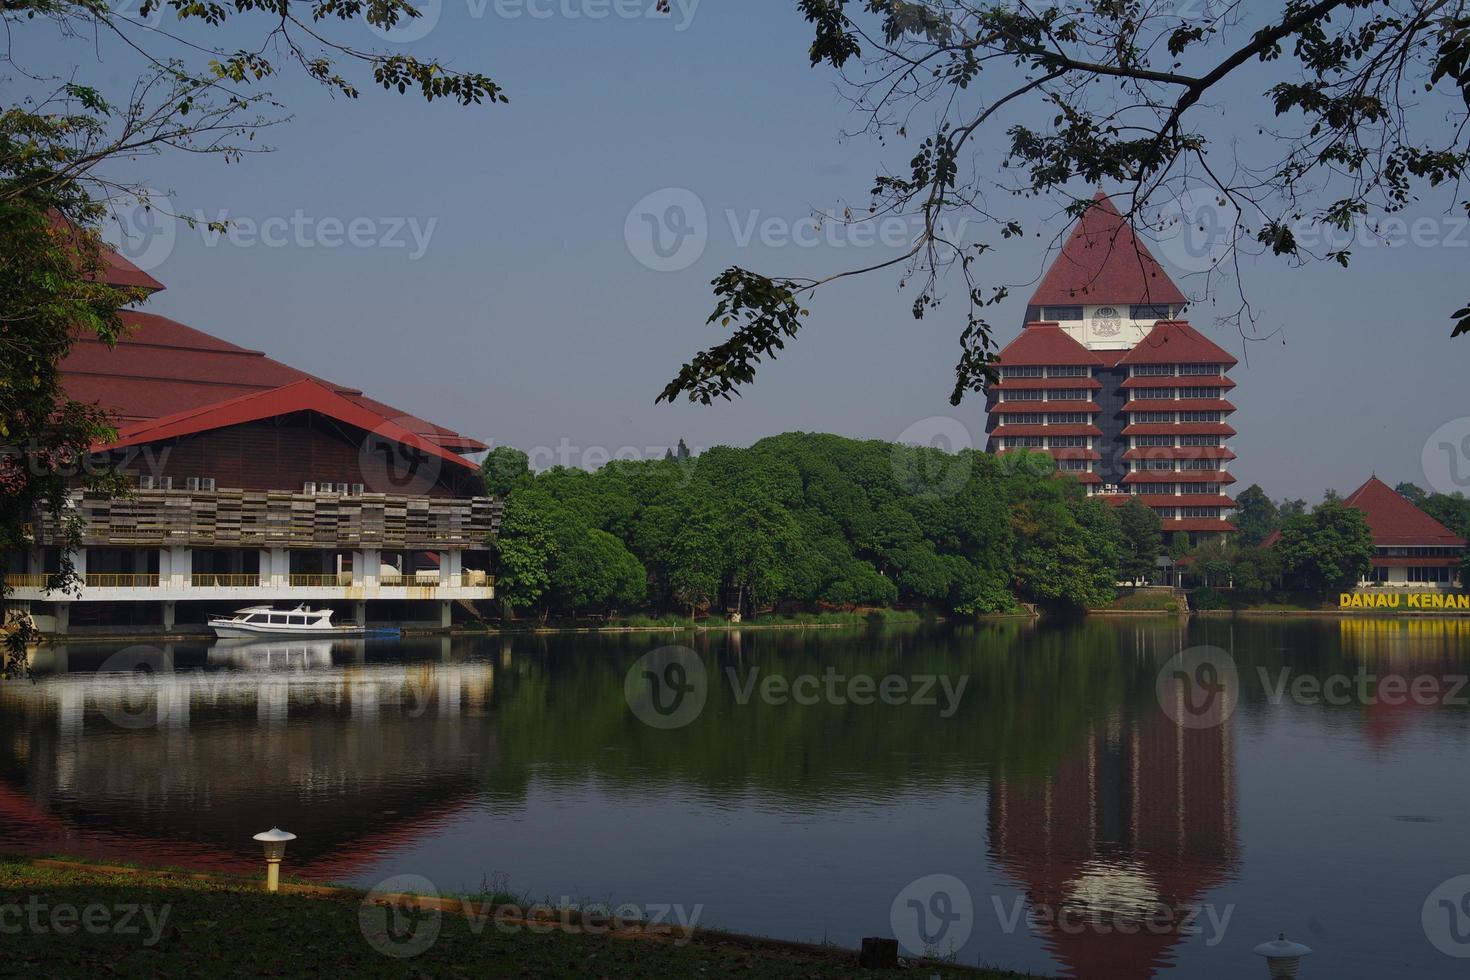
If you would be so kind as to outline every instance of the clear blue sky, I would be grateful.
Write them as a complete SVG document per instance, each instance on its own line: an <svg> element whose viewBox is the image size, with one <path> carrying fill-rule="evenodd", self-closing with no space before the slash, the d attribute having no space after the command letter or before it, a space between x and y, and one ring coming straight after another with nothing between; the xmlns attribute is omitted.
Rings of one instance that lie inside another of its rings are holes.
<svg viewBox="0 0 1470 980"><path fill-rule="evenodd" d="M740 244L751 220L798 224L813 209L863 202L878 164L902 169L913 149L839 137L859 124L839 95L831 70L807 67L808 29L789 0L679 5L670 19L566 17L562 9L596 10L599 0L531 0L551 17L531 17L521 0L437 0L437 23L425 39L405 45L381 40L354 24L341 36L363 45L435 55L485 71L507 87L510 105L464 109L365 88L359 101L334 98L293 73L269 86L296 117L264 136L277 150L228 165L217 159L176 155L140 161L128 172L169 193L175 209L259 222L270 218L369 219L375 236L407 218L432 231L420 258L406 229L407 248L235 245L180 226L168 256L151 270L169 286L152 309L499 445L661 448L682 437L695 449L797 429L892 439L932 416L953 416L983 445L983 400L973 397L956 410L947 401L964 310L954 299L921 323L908 314L912 296L890 272L837 286L815 298L805 335L738 400L717 406L655 405L652 399L687 356L721 335L703 324L713 304L708 281L731 263L779 274L817 274L895 254L880 244ZM1347 493L1369 474L1424 483L1420 452L1432 431L1470 412L1463 395L1470 340L1450 342L1448 314L1470 296L1465 275L1470 233L1463 227L1432 247L1356 248L1353 268L1290 269L1276 259L1251 263L1247 285L1265 331L1283 328L1234 372L1239 486L1260 481L1271 495L1316 498L1328 487ZM625 242L625 222L636 201L663 188L688 188L707 209L708 245L687 269L659 273L639 263ZM53 39L42 26L11 34L14 57L35 70L67 70L112 87L127 84L137 65L115 49ZM1005 244L991 266L996 279L1030 281L1040 272L1054 224L1042 236ZM1243 343L1202 304L1191 321L1244 360ZM1002 344L1019 330L1028 289L992 312ZM1054 203L1006 203L1024 218L1054 213ZM1242 97L1250 120L1265 106ZM1243 95L1264 87L1246 78Z"/></svg>

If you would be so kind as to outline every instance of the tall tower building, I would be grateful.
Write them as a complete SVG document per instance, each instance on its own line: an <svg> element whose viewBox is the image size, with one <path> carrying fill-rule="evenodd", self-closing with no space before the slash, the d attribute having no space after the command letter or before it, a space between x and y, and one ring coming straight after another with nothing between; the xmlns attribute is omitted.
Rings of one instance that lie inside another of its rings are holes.
<svg viewBox="0 0 1470 980"><path fill-rule="evenodd" d="M1106 196L1100 191L1031 296L1021 334L999 352L999 378L987 391L989 450L998 454L1023 449L1049 452L1061 470L1119 505L1135 497L1160 515L1165 535L1185 531L1193 541L1236 529L1226 517L1235 505L1224 489L1234 481L1226 466L1235 456L1227 443L1236 431L1225 422L1235 407L1223 396L1234 384L1227 375L1237 360L1180 318L1186 299Z"/></svg>

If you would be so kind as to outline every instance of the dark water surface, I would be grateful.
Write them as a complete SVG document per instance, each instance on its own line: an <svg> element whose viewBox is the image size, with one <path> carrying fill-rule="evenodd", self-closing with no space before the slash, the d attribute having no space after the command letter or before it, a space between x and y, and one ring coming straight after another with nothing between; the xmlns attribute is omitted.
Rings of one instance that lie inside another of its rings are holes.
<svg viewBox="0 0 1470 980"><path fill-rule="evenodd" d="M917 930L959 959L1075 977L1238 979L1267 973L1250 948L1281 931L1316 948L1301 975L1337 980L1466 976L1470 951L1470 900L1436 887L1470 871L1470 713L1456 679L1470 669L1470 622L1154 620L899 630L590 635L257 644L69 645L36 654L37 681L0 684L0 808L8 848L256 872L255 832L277 824L300 835L287 853L287 872L370 886L400 872L423 875L445 892L497 887L536 899L676 906L707 926L854 946L862 936ZM1240 680L1213 718L1164 711L1156 679L1176 652L1206 644L1230 652ZM698 660L650 675L704 698L702 710L660 715L639 698L646 654L675 641L693 646ZM1377 697L1354 681L1344 697L1274 696L1280 679L1417 677L1418 695Z"/></svg>

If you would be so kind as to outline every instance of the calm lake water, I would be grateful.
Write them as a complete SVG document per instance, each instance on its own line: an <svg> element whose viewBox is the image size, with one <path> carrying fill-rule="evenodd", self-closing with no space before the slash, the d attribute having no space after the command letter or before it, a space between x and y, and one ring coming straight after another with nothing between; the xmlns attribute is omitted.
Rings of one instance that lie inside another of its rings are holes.
<svg viewBox="0 0 1470 980"><path fill-rule="evenodd" d="M1441 883L1470 872L1470 713L1456 679L1470 668L1470 622L1333 621L1097 620L1066 624L688 635L642 634L250 644L74 645L39 652L35 680L0 684L0 807L8 848L257 872L255 832L277 824L300 835L287 854L287 873L370 886L393 874L422 874L443 892L500 888L531 898L675 908L706 926L853 946L865 935L915 935L959 959L1078 978L1181 976L1226 980L1266 975L1251 947L1281 931L1316 948L1302 975L1335 980L1466 976L1470 947L1470 899ZM1201 646L1220 648L1174 681L1171 657ZM1212 715L1179 710L1201 695L1220 694ZM1322 697L1291 683L1339 678ZM646 655L673 642L695 652ZM1396 697L1394 676L1419 684Z"/></svg>

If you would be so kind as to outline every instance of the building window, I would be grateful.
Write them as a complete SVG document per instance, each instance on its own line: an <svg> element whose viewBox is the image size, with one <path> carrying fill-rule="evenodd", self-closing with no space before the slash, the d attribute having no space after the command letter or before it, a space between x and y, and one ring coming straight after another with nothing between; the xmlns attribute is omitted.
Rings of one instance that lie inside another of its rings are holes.
<svg viewBox="0 0 1470 980"><path fill-rule="evenodd" d="M1222 366L1218 364L1185 364L1179 366L1178 374L1192 376L1219 376L1222 372Z"/></svg>
<svg viewBox="0 0 1470 980"><path fill-rule="evenodd" d="M1167 447L1172 448L1174 445L1174 437L1169 435L1148 435L1134 437L1133 443L1135 447Z"/></svg>
<svg viewBox="0 0 1470 980"><path fill-rule="evenodd" d="M1369 580L1378 584L1383 584L1387 582L1387 576L1388 568L1380 566L1376 566L1371 569L1369 576Z"/></svg>
<svg viewBox="0 0 1470 980"><path fill-rule="evenodd" d="M1083 319L1083 306L1055 306L1042 308L1041 317L1042 321L1055 321L1078 320Z"/></svg>
<svg viewBox="0 0 1470 980"><path fill-rule="evenodd" d="M1084 460L1068 459L1058 461L1058 468L1065 471L1079 472L1088 470L1088 462Z"/></svg>
<svg viewBox="0 0 1470 980"><path fill-rule="evenodd" d="M1038 378L1043 376L1043 367L1038 365L1019 365L1015 366L1004 366L1001 370L1003 378Z"/></svg>
<svg viewBox="0 0 1470 980"><path fill-rule="evenodd" d="M1220 509L1208 507L1182 507L1181 512L1182 516L1186 518L1195 518L1220 519Z"/></svg>
<svg viewBox="0 0 1470 980"><path fill-rule="evenodd" d="M1175 484L1171 483L1157 483L1155 484L1130 484L1131 492L1138 494L1163 495L1173 495L1175 492Z"/></svg>
<svg viewBox="0 0 1470 980"><path fill-rule="evenodd" d="M1053 378L1090 377L1090 368L1086 365L1053 365L1047 369L1047 376Z"/></svg>
<svg viewBox="0 0 1470 980"><path fill-rule="evenodd" d="M1171 412L1134 412L1130 414L1132 423L1152 424L1157 423L1173 423L1175 420L1175 413Z"/></svg>
<svg viewBox="0 0 1470 980"><path fill-rule="evenodd" d="M1054 389L1047 391L1047 400L1052 401L1087 401L1090 397L1090 393L1084 389Z"/></svg>
<svg viewBox="0 0 1470 980"><path fill-rule="evenodd" d="M1219 388L1209 387L1199 387L1184 387L1179 389L1179 397L1186 399L1215 399L1220 397Z"/></svg>
<svg viewBox="0 0 1470 980"><path fill-rule="evenodd" d="M1049 424L1087 424L1091 421L1088 413L1048 413L1047 418Z"/></svg>
<svg viewBox="0 0 1470 980"><path fill-rule="evenodd" d="M1132 391L1131 400L1174 400L1174 388L1139 388Z"/></svg>
<svg viewBox="0 0 1470 980"><path fill-rule="evenodd" d="M1133 320L1151 320L1168 319L1171 314L1170 306L1163 304L1135 304L1130 307L1130 314Z"/></svg>
<svg viewBox="0 0 1470 980"><path fill-rule="evenodd" d="M1002 402L1031 401L1040 401L1045 400L1046 392L1040 389L1032 389L1028 390L1020 390L1006 391L1002 392Z"/></svg>
<svg viewBox="0 0 1470 980"><path fill-rule="evenodd" d="M1088 442L1088 437L1084 436L1050 436L1048 445L1052 448L1087 448Z"/></svg>
<svg viewBox="0 0 1470 980"><path fill-rule="evenodd" d="M1215 411L1185 411L1180 413L1180 421L1187 423L1220 423L1222 419L1222 413Z"/></svg>
<svg viewBox="0 0 1470 980"><path fill-rule="evenodd" d="M1412 583L1441 584L1451 582L1450 574L1451 570L1448 566L1433 566L1429 567L1409 566L1407 570L1407 580Z"/></svg>
<svg viewBox="0 0 1470 980"><path fill-rule="evenodd" d="M1162 520L1168 520L1175 519L1175 508L1169 507L1150 507Z"/></svg>
<svg viewBox="0 0 1470 980"><path fill-rule="evenodd" d="M1044 439L1040 436L1025 436L1023 437L1012 437L1005 440L1006 448L1014 449L1027 448L1042 448Z"/></svg>
<svg viewBox="0 0 1470 980"><path fill-rule="evenodd" d="M1149 471L1172 471L1174 468L1174 461L1167 459L1150 459L1142 461L1141 469Z"/></svg>
<svg viewBox="0 0 1470 980"><path fill-rule="evenodd" d="M1174 373L1174 366L1170 364L1139 364L1132 367L1131 375L1138 376L1172 376Z"/></svg>
<svg viewBox="0 0 1470 980"><path fill-rule="evenodd" d="M1208 459L1187 459L1181 461L1181 469L1186 470L1205 470L1207 471L1216 469L1218 465L1217 461Z"/></svg>
<svg viewBox="0 0 1470 980"><path fill-rule="evenodd" d="M1019 426L1040 425L1044 424L1044 416L1039 413L1034 415L1023 415L1013 414L1000 416L1001 425L1012 426Z"/></svg>
<svg viewBox="0 0 1470 980"><path fill-rule="evenodd" d="M1221 437L1217 435L1183 435L1180 439L1181 446L1204 447L1219 447Z"/></svg>
<svg viewBox="0 0 1470 980"><path fill-rule="evenodd" d="M1215 495L1219 493L1218 485L1209 483L1181 483L1179 492L1182 494L1203 495Z"/></svg>

